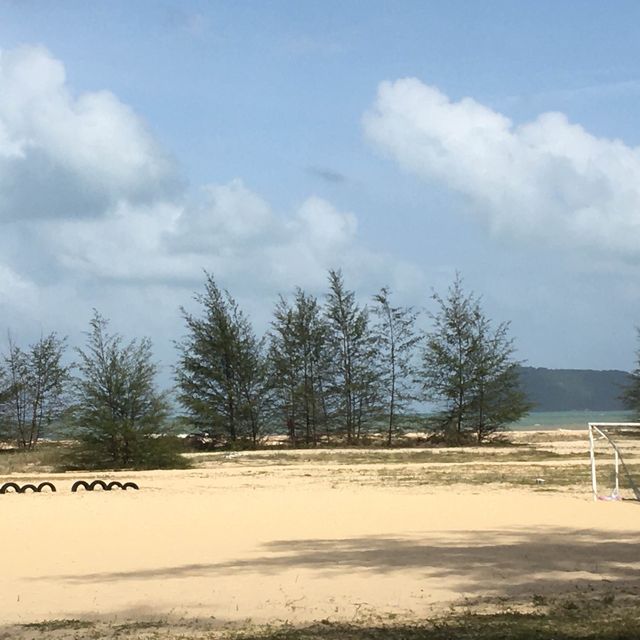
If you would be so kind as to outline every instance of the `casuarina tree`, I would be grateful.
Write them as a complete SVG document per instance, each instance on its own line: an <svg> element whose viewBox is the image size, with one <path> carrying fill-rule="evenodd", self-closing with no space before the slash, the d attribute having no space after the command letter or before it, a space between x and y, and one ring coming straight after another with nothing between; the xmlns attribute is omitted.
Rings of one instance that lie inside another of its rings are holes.
<svg viewBox="0 0 640 640"><path fill-rule="evenodd" d="M166 420L169 408L166 395L157 391L155 382L157 367L152 358L152 344L147 338L125 342L122 336L108 332L108 321L95 311L84 349L77 349L79 375L76 381L74 413L77 437L81 445L76 464L98 468L113 468L130 467L145 468L181 466L180 458L171 445L172 441L167 432Z"/></svg>
<svg viewBox="0 0 640 640"><path fill-rule="evenodd" d="M206 274L205 292L194 296L201 308L201 315L195 315L182 309L188 333L177 345L179 358L176 374L178 397L196 432L215 441L228 444L246 442L256 447L261 437L267 397L266 372L263 341L256 338L249 321L230 294L220 289L211 274Z"/></svg>
<svg viewBox="0 0 640 640"><path fill-rule="evenodd" d="M406 410L410 402L416 399L415 379L416 375L415 350L421 338L416 332L415 327L417 313L410 307L394 306L391 301L391 291L384 286L373 298L375 303L372 311L376 319L372 329L376 348L379 370L380 390L382 406L387 418L387 444L391 446L393 437L397 430L397 422L399 414Z"/></svg>
<svg viewBox="0 0 640 640"><path fill-rule="evenodd" d="M0 394L0 418L3 422L5 434L21 448L30 449L36 446L42 436L51 435L50 431L68 406L70 376L69 367L62 362L66 341L54 332L41 338L23 351L10 336L7 350L4 355L4 388Z"/></svg>
<svg viewBox="0 0 640 640"><path fill-rule="evenodd" d="M519 362L513 359L514 343L508 336L509 323L503 323L494 328L483 312L478 298L472 294L465 294L461 277L458 273L445 298L434 294L437 310L431 314L433 327L425 336L421 377L425 399L437 403L439 409L432 419L433 428L453 444L460 444L473 437L480 442L528 412L530 406L519 386L518 373Z"/></svg>
<svg viewBox="0 0 640 640"><path fill-rule="evenodd" d="M272 388L275 392L275 403L281 418L286 422L288 435L293 445L302 442L306 445L316 445L322 435L328 436L328 400L327 391L331 359L328 340L329 327L316 298L297 288L293 306L282 296L276 305L270 333L269 359Z"/></svg>

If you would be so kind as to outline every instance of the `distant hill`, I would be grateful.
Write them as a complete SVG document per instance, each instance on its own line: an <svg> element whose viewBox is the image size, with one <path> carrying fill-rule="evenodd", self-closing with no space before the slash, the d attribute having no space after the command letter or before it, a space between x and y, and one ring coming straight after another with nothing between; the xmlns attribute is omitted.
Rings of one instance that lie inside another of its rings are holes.
<svg viewBox="0 0 640 640"><path fill-rule="evenodd" d="M520 375L523 389L534 406L534 411L571 411L580 410L603 411L616 411L625 409L619 397L624 387L628 385L630 376L627 372L616 370L594 370L554 369L527 367L520 367Z"/></svg>

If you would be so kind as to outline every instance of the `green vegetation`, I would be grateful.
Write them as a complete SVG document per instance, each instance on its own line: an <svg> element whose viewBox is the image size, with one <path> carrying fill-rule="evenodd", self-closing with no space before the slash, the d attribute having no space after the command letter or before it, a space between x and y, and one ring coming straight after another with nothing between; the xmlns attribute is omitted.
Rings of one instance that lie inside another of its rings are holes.
<svg viewBox="0 0 640 640"><path fill-rule="evenodd" d="M54 332L41 338L25 350L16 345L10 336L7 352L3 354L0 366L0 434L23 449L31 449L36 446L41 437L47 436L52 424L61 417L68 405L68 388L70 380L69 367L62 365L62 359L65 348L65 340L58 337Z"/></svg>
<svg viewBox="0 0 640 640"><path fill-rule="evenodd" d="M622 393L622 398L625 408L633 412L635 420L640 420L640 349L638 349L636 353L636 368L628 377L628 379ZM640 328L637 329L639 341L640 339Z"/></svg>
<svg viewBox="0 0 640 640"><path fill-rule="evenodd" d="M399 417L409 409L409 403L417 398L414 383L417 374L417 370L413 361L413 354L422 337L417 335L415 329L417 314L412 308L393 306L391 302L391 291L385 286L374 297L375 306L373 312L379 321L373 327L374 340L378 354L380 383L380 392L383 411L388 415L388 423L386 445L391 446L394 438L399 432Z"/></svg>
<svg viewBox="0 0 640 640"><path fill-rule="evenodd" d="M257 339L249 321L229 293L220 289L211 275L206 273L205 292L194 296L202 309L202 318L182 310L188 333L177 345L180 354L176 380L179 400L186 411L194 432L216 443L249 441L255 448L262 434L263 416L266 400L266 371L263 353L263 341Z"/></svg>
<svg viewBox="0 0 640 640"><path fill-rule="evenodd" d="M269 363L270 385L273 392L273 419L285 423L290 444L295 447L302 443L308 446L316 446L322 434L329 433L329 411L326 392L330 378L332 358L327 347L329 327L318 300L297 288L292 304L281 296L274 310L274 317L269 335Z"/></svg>
<svg viewBox="0 0 640 640"><path fill-rule="evenodd" d="M520 387L518 373L519 363L513 359L513 340L508 337L509 323L501 323L494 329L482 310L478 298L463 291L461 278L458 273L445 299L436 293L433 297L438 305L437 313L431 314L434 327L426 336L421 377L424 393L427 398L440 404L443 408L431 418L433 427L447 443L456 445L465 444L473 437L480 444L494 433L501 430L528 412L530 406Z"/></svg>
<svg viewBox="0 0 640 640"><path fill-rule="evenodd" d="M345 437L348 444L359 442L368 430L377 413L379 397L379 372L376 367L374 341L370 326L368 309L357 304L355 292L346 288L341 271L329 270L329 290L326 303L326 317L329 328L328 340L330 352L334 363L330 385L329 403L333 405L333 418L339 436Z"/></svg>
<svg viewBox="0 0 640 640"><path fill-rule="evenodd" d="M625 388L629 386L631 379L627 372L614 370L609 371L575 370L523 367L519 369L522 388L533 405L533 411L620 411L626 407L621 397Z"/></svg>
<svg viewBox="0 0 640 640"><path fill-rule="evenodd" d="M530 408L519 379L523 376L530 394L536 399L534 378L556 378L554 385L569 391L579 404L594 405L585 401L605 373L611 395L612 375L624 372L554 372L518 366L507 321L494 325L483 312L477 295L464 293L459 274L445 296L433 295L436 304L430 330L421 335L415 331L417 315L412 308L393 305L389 288L382 287L369 306L358 303L355 291L348 289L340 270L329 270L329 285L324 302L297 287L293 299L279 298L269 332L263 339L255 335L250 321L230 294L218 287L212 275L206 274L204 293L194 295L202 310L198 317L182 309L187 331L178 346L177 399L185 413L169 421L170 396L155 389L156 366L152 360L151 343L145 339L128 342L107 332L107 321L95 312L85 350L78 349L78 363L62 365L65 341L52 333L24 351L12 343L0 364L0 441L32 449L43 436L73 437L78 443L68 463L69 468L179 467L184 463L178 453L184 447L171 433L190 433L189 445L200 448L259 449L271 435L285 436L278 445L291 447L398 446L496 444L502 430L519 419ZM411 403L418 400L435 402L439 410L428 416L411 415ZM640 395L640 383L628 387L626 399L631 409ZM546 386L544 392L550 399L554 393Z"/></svg>
<svg viewBox="0 0 640 640"><path fill-rule="evenodd" d="M145 339L124 344L120 335L107 333L108 322L95 311L85 350L78 349L80 377L76 381L74 413L76 445L69 456L68 467L84 469L143 468L164 468L184 466L184 461L179 454L176 440L165 432L168 404L165 395L157 392L155 388L156 365L152 362L151 343Z"/></svg>
<svg viewBox="0 0 640 640"><path fill-rule="evenodd" d="M199 318L183 310L188 335L177 345L180 353L177 381L180 401L192 425L192 431L210 443L238 448L247 443L256 448L266 433L286 433L290 446L326 446L337 442L349 445L364 445L373 434L385 433L387 446L403 435L403 414L411 401L421 399L438 402L444 409L428 424L432 434L456 445L466 444L471 437L480 444L527 412L529 406L519 386L518 363L513 360L513 341L508 336L508 322L493 328L474 296L463 294L459 275L446 298L433 296L441 309L431 316L435 328L426 336L422 370L415 369L416 351L421 338L414 330L417 315L412 309L392 305L390 290L384 286L374 298L373 310L358 304L355 292L347 288L341 270L329 270L329 287L324 305L298 287L292 302L281 296L275 307L268 348L256 337L250 323L230 294L218 287L212 275L206 273L205 292L194 297L203 309Z"/></svg>

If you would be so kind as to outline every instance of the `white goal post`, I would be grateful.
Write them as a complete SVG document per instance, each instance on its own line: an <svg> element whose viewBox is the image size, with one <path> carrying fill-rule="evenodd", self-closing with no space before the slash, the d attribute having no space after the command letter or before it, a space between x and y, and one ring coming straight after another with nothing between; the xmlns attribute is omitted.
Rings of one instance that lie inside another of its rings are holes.
<svg viewBox="0 0 640 640"><path fill-rule="evenodd" d="M640 490L634 481L627 467L617 444L608 432L608 429L631 428L636 428L640 430L640 423L622 422L609 422L607 423L589 422L588 427L590 446L591 476L593 497L594 501L599 499L597 487L595 446L596 439L605 439L613 450L614 466L614 485L611 496L604 498L617 500L621 499L619 477L621 467L635 496L635 499L640 501Z"/></svg>

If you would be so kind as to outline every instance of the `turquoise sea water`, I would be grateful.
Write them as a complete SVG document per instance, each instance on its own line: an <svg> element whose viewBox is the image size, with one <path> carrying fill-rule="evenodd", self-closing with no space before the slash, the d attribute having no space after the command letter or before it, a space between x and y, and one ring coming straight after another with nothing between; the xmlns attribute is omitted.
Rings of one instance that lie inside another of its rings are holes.
<svg viewBox="0 0 640 640"><path fill-rule="evenodd" d="M543 430L566 429L587 429L587 422L628 422L632 421L633 417L632 413L627 411L607 411L603 412L593 411L566 411L562 412L533 412L515 423L511 424L509 428L515 430Z"/></svg>

